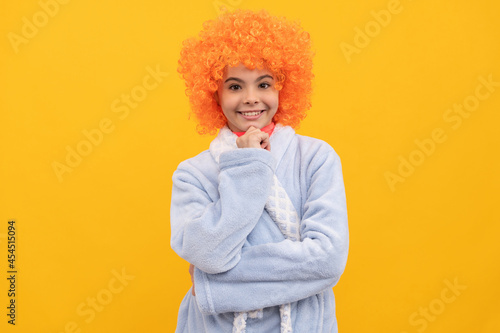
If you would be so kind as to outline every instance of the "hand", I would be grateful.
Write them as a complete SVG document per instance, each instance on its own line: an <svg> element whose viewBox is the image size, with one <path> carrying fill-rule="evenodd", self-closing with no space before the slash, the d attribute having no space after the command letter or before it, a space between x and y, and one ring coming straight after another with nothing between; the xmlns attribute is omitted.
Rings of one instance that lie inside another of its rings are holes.
<svg viewBox="0 0 500 333"><path fill-rule="evenodd" d="M262 148L270 151L270 143L268 134L253 126L251 126L246 132L245 134L237 138L236 143L238 148Z"/></svg>
<svg viewBox="0 0 500 333"><path fill-rule="evenodd" d="M196 296L195 291L194 274L194 270L195 266L192 264L190 264L189 271L191 277L192 285L193 285L192 288L192 295L195 296Z"/></svg>

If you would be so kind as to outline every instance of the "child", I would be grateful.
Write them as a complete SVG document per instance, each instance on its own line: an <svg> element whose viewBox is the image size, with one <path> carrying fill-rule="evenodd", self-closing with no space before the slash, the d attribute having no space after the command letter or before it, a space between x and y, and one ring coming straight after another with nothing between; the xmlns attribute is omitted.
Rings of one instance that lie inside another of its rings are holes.
<svg viewBox="0 0 500 333"><path fill-rule="evenodd" d="M217 20L205 22L198 39L192 38L184 41L178 70L184 79L192 110L199 123L199 133L219 133L210 145L210 149L180 164L174 174L171 210L171 247L190 264L194 288L185 295L179 310L177 332L293 332L303 333L337 332L333 287L339 279L345 267L348 249L348 230L345 194L340 159L328 144L320 140L298 135L294 131L311 106L312 54L309 35L296 23L272 16L264 11L238 10L224 13Z"/></svg>

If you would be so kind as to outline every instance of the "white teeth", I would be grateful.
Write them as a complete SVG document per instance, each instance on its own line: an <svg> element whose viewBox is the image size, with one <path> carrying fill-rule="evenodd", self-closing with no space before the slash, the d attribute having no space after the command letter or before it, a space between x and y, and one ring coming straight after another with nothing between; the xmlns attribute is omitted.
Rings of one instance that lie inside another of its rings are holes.
<svg viewBox="0 0 500 333"><path fill-rule="evenodd" d="M242 115L247 116L256 116L260 114L262 112L260 111L257 111L253 112L241 112Z"/></svg>

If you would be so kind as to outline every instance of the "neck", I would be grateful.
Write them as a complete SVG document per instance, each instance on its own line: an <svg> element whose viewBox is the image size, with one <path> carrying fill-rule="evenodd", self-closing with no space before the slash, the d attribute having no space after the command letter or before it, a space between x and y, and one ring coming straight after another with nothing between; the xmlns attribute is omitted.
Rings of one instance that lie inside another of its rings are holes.
<svg viewBox="0 0 500 333"><path fill-rule="evenodd" d="M273 132L275 127L275 123L273 122L270 123L270 124L260 129L262 131L266 133L270 136L271 136ZM247 132L234 132L233 130L233 133L237 135L239 137L245 134Z"/></svg>

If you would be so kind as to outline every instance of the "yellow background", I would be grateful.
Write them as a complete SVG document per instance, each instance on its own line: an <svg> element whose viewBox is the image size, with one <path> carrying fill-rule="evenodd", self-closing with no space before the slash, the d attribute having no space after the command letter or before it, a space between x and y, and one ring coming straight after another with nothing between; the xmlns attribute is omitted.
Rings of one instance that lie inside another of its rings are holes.
<svg viewBox="0 0 500 333"><path fill-rule="evenodd" d="M169 209L172 174L178 163L207 148L213 137L196 135L194 121L188 119L188 101L176 70L181 41L201 30L202 22L217 17L217 6L225 3L234 8L266 9L271 13L300 21L312 37L316 52L313 106L297 133L324 139L334 147L342 159L348 206L351 245L347 268L335 290L340 332L500 332L499 265L499 154L500 86L478 88L484 98L456 129L444 117L453 105L473 101L480 77L500 83L500 4L491 0L400 0L298 2L243 0L200 1L65 1L55 8L53 0L7 1L0 4L0 127L0 316L1 332L174 332L179 303L190 286L188 265L170 249ZM7 221L15 218L17 229L17 326L7 325ZM79 147L89 153L58 179L53 163L66 164L67 150ZM127 113L113 111L113 103L132 92L148 94ZM398 174L401 159L411 158L420 164L390 187L387 173ZM114 129L89 148L83 131L98 129L102 120ZM429 155L420 154L415 140L428 142L434 129L441 129L447 139L428 148ZM375 23L373 14L390 8L396 11L385 26ZM141 89L150 69L169 74L146 82L155 89ZM96 297L107 304L92 313L89 301ZM357 46L357 52L346 56L340 46ZM121 284L114 276L123 271L130 279ZM368 27L369 41L357 36ZM24 26L35 21L40 26L30 30ZM461 289L451 290L449 284L457 283Z"/></svg>

